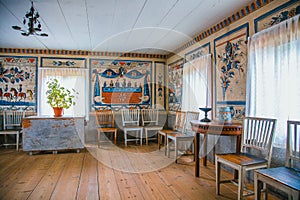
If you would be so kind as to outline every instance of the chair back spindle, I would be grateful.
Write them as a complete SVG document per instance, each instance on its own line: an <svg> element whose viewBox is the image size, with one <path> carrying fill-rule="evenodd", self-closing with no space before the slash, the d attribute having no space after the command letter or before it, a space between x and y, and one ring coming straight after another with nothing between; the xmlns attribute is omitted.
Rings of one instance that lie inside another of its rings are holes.
<svg viewBox="0 0 300 200"><path fill-rule="evenodd" d="M25 115L25 112L23 111L4 111L3 126L4 130L13 129L21 129L22 121Z"/></svg>
<svg viewBox="0 0 300 200"><path fill-rule="evenodd" d="M200 113L198 112L188 111L186 115L185 131L183 132L187 135L194 135L194 133L192 129L191 123L189 123L193 120L197 120L199 119L199 115Z"/></svg>
<svg viewBox="0 0 300 200"><path fill-rule="evenodd" d="M158 125L158 110L156 109L142 109L141 112L142 122L142 126L151 125Z"/></svg>
<svg viewBox="0 0 300 200"><path fill-rule="evenodd" d="M244 125L243 129L244 133L242 136L242 139L241 152L246 152L252 150L250 149L255 149L265 153L265 159L268 160L268 167L270 164L271 159L269 159L271 155L272 151L272 145L276 123L276 119L258 118L250 117L246 117L244 120Z"/></svg>
<svg viewBox="0 0 300 200"><path fill-rule="evenodd" d="M140 110L138 109L122 109L122 120L123 126L130 125L139 125L140 115Z"/></svg>
<svg viewBox="0 0 300 200"><path fill-rule="evenodd" d="M175 130L182 133L185 131L186 117L186 112L182 111L177 111L176 114L174 129Z"/></svg>
<svg viewBox="0 0 300 200"><path fill-rule="evenodd" d="M96 123L98 127L114 127L114 115L112 110L97 110L96 113Z"/></svg>
<svg viewBox="0 0 300 200"><path fill-rule="evenodd" d="M288 120L287 125L287 133L288 131L287 140L286 161L286 166L290 168L294 168L298 166L299 166L300 160L300 121L294 121ZM296 164L297 162L297 166Z"/></svg>

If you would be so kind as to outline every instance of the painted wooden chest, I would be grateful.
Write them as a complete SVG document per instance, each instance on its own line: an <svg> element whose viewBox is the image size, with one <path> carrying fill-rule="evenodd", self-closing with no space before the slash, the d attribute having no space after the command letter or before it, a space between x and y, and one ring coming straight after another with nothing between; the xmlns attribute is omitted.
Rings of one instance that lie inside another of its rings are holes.
<svg viewBox="0 0 300 200"><path fill-rule="evenodd" d="M68 117L36 116L31 116L29 117L25 117L22 122L23 134L23 151L29 151L31 156L32 151L42 151L49 150L54 152L52 153L57 153L57 150L61 150L76 149L77 151L84 148L84 127L85 121L84 117Z"/></svg>

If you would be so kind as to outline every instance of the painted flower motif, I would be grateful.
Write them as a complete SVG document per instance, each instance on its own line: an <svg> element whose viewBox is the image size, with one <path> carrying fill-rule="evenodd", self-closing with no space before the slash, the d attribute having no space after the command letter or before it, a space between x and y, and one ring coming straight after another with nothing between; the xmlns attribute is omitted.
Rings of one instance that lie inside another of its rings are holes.
<svg viewBox="0 0 300 200"><path fill-rule="evenodd" d="M127 98L126 94L122 93L119 95L119 101L121 102L125 102Z"/></svg>
<svg viewBox="0 0 300 200"><path fill-rule="evenodd" d="M0 75L0 82L10 83L15 84L13 83L18 83L30 78L30 74L28 72L24 72L24 70L22 70L17 67L11 67L10 69L6 69L2 67L1 66Z"/></svg>
<svg viewBox="0 0 300 200"><path fill-rule="evenodd" d="M222 73L220 77L221 84L223 96L223 100L225 100L226 90L230 87L230 83L231 83L230 79L234 78L236 71L240 72L244 72L243 66L239 60L239 57L243 56L244 54L245 53L241 52L240 46L244 40L240 40L235 43L227 42L227 43L225 47L225 52L221 54L223 55L218 55L218 59L219 57L221 64L222 62L221 73Z"/></svg>

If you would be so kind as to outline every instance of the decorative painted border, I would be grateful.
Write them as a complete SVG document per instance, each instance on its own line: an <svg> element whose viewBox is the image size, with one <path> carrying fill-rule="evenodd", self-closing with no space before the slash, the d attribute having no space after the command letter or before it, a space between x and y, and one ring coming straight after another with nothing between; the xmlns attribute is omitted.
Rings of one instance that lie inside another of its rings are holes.
<svg viewBox="0 0 300 200"><path fill-rule="evenodd" d="M262 7L274 1L275 0L256 0L244 8L238 11L205 31L204 31L196 36L191 40L182 46L173 51L174 52L167 55L155 54L130 53L112 52L100 52L84 51L78 50L74 51L70 50L52 50L30 49L5 48L0 48L0 53L16 53L39 54L62 55L73 55L100 56L123 57L131 57L148 58L167 59L176 54L191 46L218 31L228 26L234 22L248 15ZM298 1L294 0L292 1Z"/></svg>
<svg viewBox="0 0 300 200"><path fill-rule="evenodd" d="M244 112L245 104L246 104L246 100L244 101L232 101L228 100L224 101L218 101L217 92L217 69L217 60L216 43L217 41L222 39L223 38L231 35L234 34L234 33L246 28L245 38L247 39L249 35L249 23L246 23L230 31L219 37L214 40L214 60L215 64L214 73L214 91L215 107L214 105L215 112L214 112L216 117L217 115L217 111L218 105L229 105L237 107L235 108L236 116L243 116ZM227 74L228 76L231 74ZM236 117L239 118L241 117Z"/></svg>
<svg viewBox="0 0 300 200"><path fill-rule="evenodd" d="M266 13L255 19L254 20L254 25L255 33L256 33L261 30L258 30L258 26L259 22L273 14L274 14L289 6L294 4L297 3L300 5L300 4L299 0L291 0L278 7ZM266 28L268 28L267 26Z"/></svg>
<svg viewBox="0 0 300 200"><path fill-rule="evenodd" d="M19 60L20 59L33 59L35 63L35 72L34 77L35 75L34 83L35 81L33 88L35 88L34 91L31 90L30 96L34 95L35 96L33 100L35 101L31 102L25 102L25 99L24 101L12 102L5 103L0 106L0 110L5 108L3 107L5 107L9 109L24 109L29 111L33 111L31 109L33 108L36 113L37 109L37 100L38 82L38 57L30 56L18 56L4 55L0 55L1 58L10 58ZM25 95L24 99L26 97ZM27 94L27 91L26 92ZM1 100L2 102L2 99Z"/></svg>
<svg viewBox="0 0 300 200"><path fill-rule="evenodd" d="M155 61L154 64L155 65L154 70L154 95L155 93L154 98L154 105L158 104L157 103L157 85L159 86L160 84L158 80L157 79L157 64L163 64L163 72L164 72L163 74L161 86L163 91L163 97L164 101L163 106L166 110L166 87L167 89L166 84L166 64L165 62L161 62Z"/></svg>
<svg viewBox="0 0 300 200"><path fill-rule="evenodd" d="M120 62L129 62L144 63L148 63L150 67L149 72L150 70L150 83L152 83L152 74L153 70L152 61L134 60L122 60L106 59L90 58L90 66L89 68L90 72L90 76L91 80L89 81L90 93L90 111L92 111L99 108L94 106L93 97L94 92L92 92L93 87L92 84L93 84L92 79L93 70L97 68L93 67L93 62L97 61L97 62L101 61L108 62L115 62L113 61ZM146 101L150 103L148 103L134 104L102 104L100 105L101 109L108 109L106 108L117 110L123 107L147 107L151 106L152 102L152 89L153 89L150 84L149 98L150 99Z"/></svg>
<svg viewBox="0 0 300 200"><path fill-rule="evenodd" d="M95 52L91 51L71 50L59 50L39 49L28 49L8 48L0 48L0 53L15 53L34 54L39 54L58 55L73 55L92 56L98 56L117 57L127 57L146 58L168 59L168 55L156 54L135 53L109 52Z"/></svg>
<svg viewBox="0 0 300 200"><path fill-rule="evenodd" d="M209 36L224 28L228 26L234 22L248 15L262 7L270 3L275 0L255 0L255 1L239 11L230 16L226 18L222 21L215 25L205 31L204 31L185 44L174 51L174 53L176 53L180 52L189 47Z"/></svg>
<svg viewBox="0 0 300 200"><path fill-rule="evenodd" d="M62 67L69 68L86 68L86 59L84 58L67 58L49 57L41 57L41 67L49 67L64 68Z"/></svg>
<svg viewBox="0 0 300 200"><path fill-rule="evenodd" d="M187 61L191 61L198 57L208 54L212 53L211 52L211 47L210 42L207 43L191 51L187 52L184 56L184 62L186 63ZM202 52L206 50L208 50L208 52L204 52L204 53ZM191 58L189 59L186 57L190 56Z"/></svg>

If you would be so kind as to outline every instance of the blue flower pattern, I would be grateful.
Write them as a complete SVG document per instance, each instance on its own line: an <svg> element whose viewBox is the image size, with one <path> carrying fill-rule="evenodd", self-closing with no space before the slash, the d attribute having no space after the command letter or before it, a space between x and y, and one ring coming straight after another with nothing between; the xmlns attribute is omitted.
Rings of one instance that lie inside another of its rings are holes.
<svg viewBox="0 0 300 200"><path fill-rule="evenodd" d="M0 82L5 83L10 83L12 84L21 82L30 78L30 74L28 72L24 72L24 70L18 68L18 67L4 68L1 65L0 68Z"/></svg>
<svg viewBox="0 0 300 200"><path fill-rule="evenodd" d="M236 71L240 72L244 72L243 64L240 63L239 57L245 56L243 55L245 54L241 51L240 46L242 43L246 43L242 40L239 40L235 43L227 42L226 46L225 47L225 53L222 53L222 55L218 55L219 60L220 58L220 63L222 63L221 72L222 73L220 77L221 84L223 96L223 100L225 100L226 94L226 92L230 86L231 80L232 79L234 78Z"/></svg>

